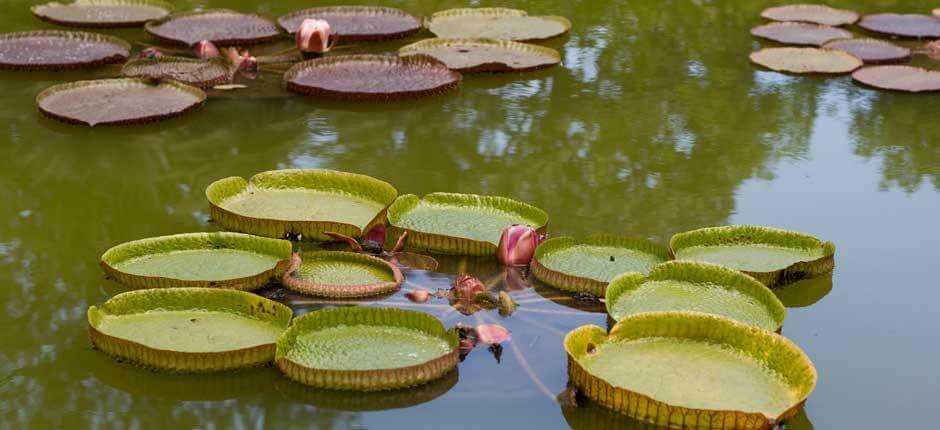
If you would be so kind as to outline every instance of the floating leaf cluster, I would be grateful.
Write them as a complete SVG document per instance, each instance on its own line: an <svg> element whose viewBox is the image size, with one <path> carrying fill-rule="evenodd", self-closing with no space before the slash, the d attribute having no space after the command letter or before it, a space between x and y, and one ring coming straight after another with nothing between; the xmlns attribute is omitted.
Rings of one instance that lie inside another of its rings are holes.
<svg viewBox="0 0 940 430"><path fill-rule="evenodd" d="M902 64L911 60L915 54L922 54L932 59L940 58L936 52L935 41L920 47L905 46L911 42L882 40L868 37L859 37L857 33L839 27L856 24L860 30L897 39L940 39L940 17L935 9L932 14L911 14L877 13L862 16L856 12L822 5L799 4L767 8L760 15L774 22L752 28L751 35L785 45L812 46L807 48L781 47L769 47L749 54L752 62L768 69L785 73L844 74L851 73L856 82L875 88L908 92L940 91L940 73L916 66ZM878 67L885 64L897 64L898 66Z"/></svg>

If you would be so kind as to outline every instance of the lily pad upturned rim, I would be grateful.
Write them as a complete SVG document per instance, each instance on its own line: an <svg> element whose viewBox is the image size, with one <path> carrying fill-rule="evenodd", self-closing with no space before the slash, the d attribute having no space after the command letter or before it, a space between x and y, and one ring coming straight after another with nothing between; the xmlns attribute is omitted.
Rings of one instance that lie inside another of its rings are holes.
<svg viewBox="0 0 940 430"><path fill-rule="evenodd" d="M821 48L840 50L855 56L862 60L864 64L888 64L906 61L910 59L912 55L912 50L908 48L894 44L888 41L872 38L848 38L844 39L838 39L831 41L825 43ZM897 51L898 55L892 56L882 56L877 59L871 58L865 58L850 51L839 47L844 44L854 44L866 44L870 46L879 46L885 49Z"/></svg>
<svg viewBox="0 0 940 430"><path fill-rule="evenodd" d="M761 244L804 249L814 248L822 250L823 256L813 261L799 262L778 270L763 272L741 271L771 288L784 285L790 282L831 272L834 267L835 245L831 242L824 242L810 235L794 231L763 226L745 225L734 225L730 226L709 227L676 234L670 239L670 249L674 256L680 250L696 246L713 246L735 244Z"/></svg>
<svg viewBox="0 0 940 430"><path fill-rule="evenodd" d="M422 201L434 204L457 206L495 207L533 221L539 225L533 225L540 233L544 233L549 220L548 214L543 210L533 205L505 197L470 194L436 192L420 197L410 194L399 196L388 209L388 237L391 242L406 232L408 234L405 245L406 249L461 255L496 255L499 244L450 235L439 232L424 231L396 226L402 215L418 206Z"/></svg>
<svg viewBox="0 0 940 430"><path fill-rule="evenodd" d="M272 280L279 279L286 273L291 261L292 246L289 241L262 237L239 233L225 232L209 232L207 233L188 233L148 238L122 243L107 250L100 258L100 264L107 274L120 283L134 288L145 289L190 287L225 288L240 290L251 290L262 287ZM274 267L254 275L240 278L207 281L185 280L168 277L139 275L124 272L114 266L121 262L128 259L161 252L197 249L235 249L273 256L279 259Z"/></svg>
<svg viewBox="0 0 940 430"><path fill-rule="evenodd" d="M873 65L875 66L864 67L857 70L852 74L853 79L857 82L865 86L885 90L904 92L914 92L912 93L925 92L940 91L940 71L930 70L919 67L904 65ZM919 87L893 85L887 82L879 82L872 74L890 72L903 72L909 74L926 74L934 78L931 86Z"/></svg>
<svg viewBox="0 0 940 430"><path fill-rule="evenodd" d="M449 69L446 64L428 55L416 55L405 57L369 54L354 54L319 58L305 61L293 65L284 75L284 81L288 90L297 93L311 96L331 98L341 100L368 101L379 101L405 99L412 99L441 94L456 88L462 80L462 76L458 73ZM415 66L435 69L442 74L447 74L450 78L446 83L430 88L383 91L343 91L317 86L305 85L294 82L294 78L311 68L328 67L356 62L361 63L370 62L375 63L380 67L410 67Z"/></svg>
<svg viewBox="0 0 940 430"><path fill-rule="evenodd" d="M859 20L860 16L857 12L845 9L834 8L826 5L812 4L792 4L766 8L761 13L761 17L780 22L806 22L824 25L835 26L839 26L853 24ZM794 10L800 9L806 10L811 9L822 14L829 13L827 20L819 16L809 19L789 19L787 14ZM838 19L843 17L845 19Z"/></svg>
<svg viewBox="0 0 940 430"><path fill-rule="evenodd" d="M368 34L342 34L337 27L332 30L337 32L339 38L338 43L355 42L380 41L397 39L407 37L422 30L423 26L419 19L401 9L391 7L379 6L350 5L346 6L321 6L308 8L296 11L280 16L277 20L279 27L289 34L295 34L297 30L289 28L285 23L289 20L299 16L309 16L317 14L349 14L372 15L389 15L414 20L415 24L413 28L403 31L388 33L377 32Z"/></svg>
<svg viewBox="0 0 940 430"><path fill-rule="evenodd" d="M231 211L222 207L225 201L245 191L249 185L268 185L272 188L296 189L301 188L329 191L336 191L375 201L387 208L398 195L397 189L389 183L366 175L325 169L283 169L257 173L248 180L235 176L218 180L206 187L206 196L210 206L210 217L226 229L254 234L267 237L282 238L292 233L302 235L305 240L332 241L324 232L333 232L352 237L361 237L371 226L384 222L385 210L381 211L363 228L347 223L328 220L300 220L288 221L244 215Z"/></svg>
<svg viewBox="0 0 940 430"><path fill-rule="evenodd" d="M75 0L70 3L61 3L56 1L32 6L30 9L35 16L45 21L59 25L90 28L110 28L133 27L140 26L151 20L132 20L100 22L77 20L68 20L58 19L48 15L46 11L52 8L72 6L94 6L98 5L109 6L146 6L161 9L165 12L160 18L169 14L174 10L174 6L166 1L160 0Z"/></svg>
<svg viewBox="0 0 940 430"><path fill-rule="evenodd" d="M752 28L750 32L753 36L783 44L799 46L820 46L832 40L848 38L853 37L852 33L846 30L837 27L801 22L772 22ZM802 41L792 38L766 32L766 30L785 29L790 28L797 29L796 34L805 34L806 30L832 31L832 37L824 40L808 41Z"/></svg>
<svg viewBox="0 0 940 430"><path fill-rule="evenodd" d="M203 89L209 88L229 81L229 71L230 63L225 59L220 57L208 59L201 59L185 57L169 56L165 56L157 58L141 58L132 60L126 63L122 68L121 72L123 76L145 79L169 80L178 82L198 88ZM199 63L216 69L216 74L197 80L182 80L174 78L171 74L167 73L157 75L155 74L140 73L136 74L133 70L136 67L140 67L145 68L149 66L172 62L181 63L194 64Z"/></svg>
<svg viewBox="0 0 940 430"><path fill-rule="evenodd" d="M37 95L36 102L39 109L42 114L53 119L67 123L73 124L94 126L115 125L129 125L160 121L180 116L198 108L203 105L207 97L206 93L198 88L173 81L165 81L155 84L147 80L134 78L115 78L111 79L89 80L59 84L48 87ZM42 101L49 96L57 92L96 86L100 85L126 85L167 86L193 97L194 103L184 109L175 112L144 116L128 119L100 122L92 124L83 120L62 115L43 107Z"/></svg>
<svg viewBox="0 0 940 430"><path fill-rule="evenodd" d="M421 54L434 56L421 51L431 48L468 45L497 47L502 49L533 53L552 58L555 62L547 62L528 67L515 67L502 62L492 62L477 64L471 67L457 68L448 66L453 70L463 73L504 72L518 72L539 70L557 65L561 62L561 55L554 49L538 45L512 41L483 38L431 38L418 41L400 48L398 52L400 56L407 56ZM443 59L437 59L447 64Z"/></svg>
<svg viewBox="0 0 940 430"><path fill-rule="evenodd" d="M455 329L447 330L436 317L422 312L392 308L358 307L337 307L308 313L294 320L290 327L278 340L275 362L280 370L291 379L301 383L321 388L340 390L376 391L406 388L423 384L442 377L453 370L457 366L459 337ZM299 333L317 331L332 327L364 325L407 328L420 331L430 336L439 338L447 342L450 351L423 363L407 367L366 370L344 370L311 368L287 359L288 351L294 347Z"/></svg>
<svg viewBox="0 0 940 430"><path fill-rule="evenodd" d="M287 330L292 317L292 310L287 306L251 293L235 290L208 288L168 288L130 291L113 297L100 306L91 306L87 312L90 338L93 346L114 357L131 361L147 368L190 373L214 372L255 366L269 363L275 358L276 342L246 348L208 352L181 352L150 347L135 341L105 334L97 329L104 315L122 315L153 311L215 310L237 314L249 318L265 321Z"/></svg>
<svg viewBox="0 0 940 430"><path fill-rule="evenodd" d="M602 234L596 234L580 240L570 237L557 237L546 240L537 247L530 265L531 272L540 281L558 289L571 292L585 292L599 297L603 297L608 286L607 281L572 275L550 269L538 261L548 254L579 245L591 245L627 248L643 252L657 257L664 261L671 259L668 248L647 240Z"/></svg>
<svg viewBox="0 0 940 430"><path fill-rule="evenodd" d="M539 38L512 39L519 42L532 42L550 40L564 35L571 31L572 25L570 20L561 16L542 15L534 16L530 15L524 10L500 7L482 7L478 8L455 8L436 12L425 19L424 27L433 33L431 29L435 19L454 17L467 16L506 17L530 17L543 19L559 23L565 28L562 32L547 37Z"/></svg>
<svg viewBox="0 0 940 430"><path fill-rule="evenodd" d="M568 370L571 381L590 399L605 407L635 418L659 425L686 428L723 428L729 423L736 423L732 428L770 429L769 423L783 422L798 413L817 383L817 372L812 362L796 344L781 335L723 317L702 313L681 312L654 312L634 315L614 325L609 334L602 328L595 325L582 326L568 333L563 342L568 356ZM731 410L702 410L668 404L638 392L615 386L588 372L579 362L594 346L609 342L628 341L653 337L658 338L669 337L701 340L730 346L768 365L798 392L798 402L776 417L767 417L763 413Z"/></svg>
<svg viewBox="0 0 940 430"><path fill-rule="evenodd" d="M858 69L864 65L863 61L857 57L841 50L812 47L769 47L750 53L749 58L751 62L767 69L782 73L801 75L811 75L816 74L823 75L846 74ZM792 57L795 53L832 56L826 60L837 59L846 63L838 65L844 67L825 70L818 68L806 70L797 70L787 66L791 66L785 62L780 63L779 59Z"/></svg>
<svg viewBox="0 0 940 430"><path fill-rule="evenodd" d="M109 64L122 63L130 56L131 44L120 38L108 35L81 31L61 30L31 30L25 31L0 34L0 43L6 40L34 37L49 37L78 38L93 41L97 43L105 43L114 45L123 49L123 54L102 58L89 59L85 61L65 63L37 63L26 65L0 63L0 70L29 71L63 71L86 68L91 68Z"/></svg>
<svg viewBox="0 0 940 430"><path fill-rule="evenodd" d="M261 14L239 12L234 10L221 8L215 8L213 9L206 9L185 11L172 13L160 19L148 21L145 25L145 29L148 35L163 43L179 46L192 47L199 41L191 43L178 39L169 36L157 34L156 28L172 20L177 19L200 15L219 14L226 14L241 15L253 17L266 21L271 25L274 31L267 35L252 37L243 37L223 39L210 39L210 42L218 46L244 46L260 44L272 41L281 35L280 29L277 24Z"/></svg>
<svg viewBox="0 0 940 430"><path fill-rule="evenodd" d="M732 289L755 299L762 304L776 323L776 327L759 327L779 332L785 322L786 310L784 305L769 288L755 279L739 271L715 264L689 261L673 260L655 266L647 276L635 272L622 274L610 282L605 295L605 305L609 314L616 322L626 318L616 318L614 310L614 306L621 297L635 290L648 281L681 281L723 288Z"/></svg>
<svg viewBox="0 0 940 430"><path fill-rule="evenodd" d="M308 295L333 298L348 298L367 297L385 294L398 290L404 282L404 276L396 266L382 259L361 253L340 251L316 251L314 252L296 253L292 256L290 267L284 274L282 283L289 289ZM386 270L394 280L390 281L381 281L370 284L356 285L338 285L322 284L302 279L293 275L300 267L303 262L303 257L321 260L329 260L359 264L368 264Z"/></svg>
<svg viewBox="0 0 940 430"><path fill-rule="evenodd" d="M930 15L910 13L911 14L885 13L876 13L863 16L858 23L859 27L872 32L910 39L919 39L940 38L940 19L935 15ZM922 31L914 31L909 22L901 23L906 25L904 31L898 31L886 28L874 21L884 20L884 19L907 20L918 20L929 25L935 24L936 28L932 31L928 32Z"/></svg>

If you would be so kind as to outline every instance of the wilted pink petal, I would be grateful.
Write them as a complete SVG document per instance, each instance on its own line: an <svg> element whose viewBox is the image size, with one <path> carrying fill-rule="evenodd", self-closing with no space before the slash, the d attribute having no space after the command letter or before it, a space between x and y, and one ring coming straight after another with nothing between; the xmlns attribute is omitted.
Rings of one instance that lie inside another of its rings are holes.
<svg viewBox="0 0 940 430"><path fill-rule="evenodd" d="M331 48L334 38L330 25L327 21L319 19L305 19L301 24L296 34L296 45L299 50L304 53L314 53L321 54L327 52Z"/></svg>
<svg viewBox="0 0 940 430"><path fill-rule="evenodd" d="M468 275L464 275L457 279L452 290L454 298L462 300L471 300L478 295L488 290L483 282L472 276Z"/></svg>
<svg viewBox="0 0 940 430"><path fill-rule="evenodd" d="M531 261L534 255L535 250L541 240L540 235L537 230L529 226L523 225L510 225L503 230L498 247L498 256L501 263L508 266L521 265L528 265Z"/></svg>
<svg viewBox="0 0 940 430"><path fill-rule="evenodd" d="M510 339L511 337L511 332L504 327L494 324L483 324L476 327L477 338L479 342L491 345L499 344Z"/></svg>
<svg viewBox="0 0 940 430"><path fill-rule="evenodd" d="M219 57L221 54L217 47L211 42L207 40L203 40L198 42L196 46L196 53L199 58L204 59Z"/></svg>
<svg viewBox="0 0 940 430"><path fill-rule="evenodd" d="M405 296L407 298L412 302L417 303L426 303L430 299L431 295L430 291L422 290L413 290L406 293Z"/></svg>

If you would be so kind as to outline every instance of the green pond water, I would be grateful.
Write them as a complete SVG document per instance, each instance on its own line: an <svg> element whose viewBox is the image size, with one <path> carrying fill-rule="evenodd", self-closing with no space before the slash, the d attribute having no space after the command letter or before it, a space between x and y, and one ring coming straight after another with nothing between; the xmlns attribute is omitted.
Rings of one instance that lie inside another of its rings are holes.
<svg viewBox="0 0 940 430"><path fill-rule="evenodd" d="M46 86L72 80L114 76L117 67L68 74L0 72L0 304L0 325L6 328L0 351L0 428L184 428L491 429L642 428L595 406L563 411L551 398L567 384L562 335L583 324L606 324L602 303L577 303L568 295L540 285L520 285L517 274L501 275L496 265L442 257L440 273L410 272L404 290L378 304L400 306L407 288L446 288L459 272L469 271L511 292L520 306L511 318L500 318L494 310L463 317L437 299L420 308L438 315L446 325L498 322L514 332L498 363L485 349L475 349L459 367L458 382L431 395L396 393L398 401L345 407L329 394L306 396L271 367L217 376L159 375L116 361L89 347L85 311L124 289L103 277L97 258L112 245L144 237L213 229L203 188L219 178L281 168L322 167L367 174L394 184L402 193L457 192L504 195L534 204L550 213L549 233L582 237L597 232L645 237L664 243L675 232L730 223L762 224L803 231L837 243L836 268L832 277L802 282L778 293L789 309L783 333L805 349L819 371L819 385L789 429L856 429L930 428L940 388L935 304L940 298L935 271L940 241L940 95L880 92L858 86L848 77L795 77L761 70L748 63L747 53L766 45L747 34L764 8L786 0L544 1L373 1L420 15L457 5L508 6L568 17L575 27L568 37L543 43L562 52L563 66L528 74L467 76L457 92L415 102L349 104L285 96L277 90L278 76L266 74L246 90L213 96L205 107L184 118L145 126L87 129L39 118L33 99ZM177 7L227 7L274 16L299 8L339 2L218 0L176 0ZM2 31L53 28L28 13L35 1L7 0L0 18ZM863 11L925 12L939 5L929 0L861 0L831 2ZM327 306L322 301L265 289L301 313ZM414 39L368 46L362 51L390 53ZM121 30L108 33L140 41L140 30Z"/></svg>

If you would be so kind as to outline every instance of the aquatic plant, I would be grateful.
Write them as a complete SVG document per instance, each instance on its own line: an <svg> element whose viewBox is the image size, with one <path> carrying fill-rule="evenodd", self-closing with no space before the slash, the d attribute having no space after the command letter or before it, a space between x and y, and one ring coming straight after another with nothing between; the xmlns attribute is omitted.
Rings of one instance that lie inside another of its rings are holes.
<svg viewBox="0 0 940 430"><path fill-rule="evenodd" d="M852 72L863 65L862 60L846 52L832 49L782 47L780 48L765 48L750 54L749 58L754 63L775 71L802 74L806 73L827 74L844 74Z"/></svg>
<svg viewBox="0 0 940 430"><path fill-rule="evenodd" d="M476 38L434 38L416 42L399 49L399 55L404 56L422 54L431 56L445 63L450 69L463 73L533 71L557 65L561 62L561 55L553 49L536 45L503 40Z"/></svg>
<svg viewBox="0 0 940 430"><path fill-rule="evenodd" d="M147 22L145 28L148 34L164 43L182 46L193 46L204 39L220 46L237 45L241 46L261 43L273 40L281 34L276 24L259 15L242 13L226 9L207 9L202 10L174 13L159 19Z"/></svg>
<svg viewBox="0 0 940 430"><path fill-rule="evenodd" d="M893 63L906 61L911 58L912 52L909 48L899 46L889 42L881 40L868 38L854 38L852 39L844 39L828 42L822 46L823 48L840 50L848 53L860 59L866 64L874 64Z"/></svg>
<svg viewBox="0 0 940 430"><path fill-rule="evenodd" d="M162 18L174 10L172 4L159 0L76 0L67 4L52 2L31 7L33 14L43 20L56 24L68 26L108 28L141 26L151 20Z"/></svg>
<svg viewBox="0 0 940 430"><path fill-rule="evenodd" d="M770 20L786 22L804 22L832 26L839 26L853 24L859 20L859 14L851 10L839 9L824 5L808 4L794 4L768 8L761 12L761 16Z"/></svg>
<svg viewBox="0 0 940 430"><path fill-rule="evenodd" d="M556 16L529 16L527 12L521 10L495 7L483 8L461 8L435 12L425 22L425 27L438 37L447 38L482 38L517 41L537 41L549 39L565 35L571 28L571 22L564 17Z"/></svg>
<svg viewBox="0 0 940 430"><path fill-rule="evenodd" d="M536 228L526 225L513 224L508 226L503 229L497 248L497 255L501 264L509 266L526 266L531 262L537 247L544 240L544 235L538 232Z"/></svg>
<svg viewBox="0 0 940 430"><path fill-rule="evenodd" d="M398 290L404 281L401 271L394 265L375 257L359 253L330 251L313 251L293 254L289 269L285 272L282 283L292 290L309 295L336 298L366 297L384 294Z"/></svg>
<svg viewBox="0 0 940 430"><path fill-rule="evenodd" d="M321 56L330 50L337 41L337 35L332 30L329 22L321 19L304 19L296 33L295 42L298 50L309 58L315 58Z"/></svg>
<svg viewBox="0 0 940 430"><path fill-rule="evenodd" d="M940 38L940 20L933 16L918 14L908 14L881 13L863 16L858 25L866 30L889 35L910 38Z"/></svg>
<svg viewBox="0 0 940 430"><path fill-rule="evenodd" d="M908 92L927 92L940 91L940 72L912 66L900 65L869 66L856 71L852 76L855 81L876 88Z"/></svg>
<svg viewBox="0 0 940 430"><path fill-rule="evenodd" d="M315 7L297 11L281 16L278 20L278 24L287 32L292 34L297 32L303 22L308 19L317 19L327 21L342 43L352 43L387 40L407 37L421 30L423 25L417 18L399 9L387 7L363 6L339 6Z"/></svg>

